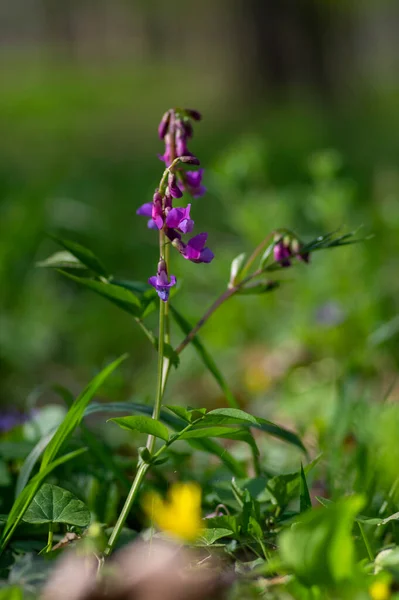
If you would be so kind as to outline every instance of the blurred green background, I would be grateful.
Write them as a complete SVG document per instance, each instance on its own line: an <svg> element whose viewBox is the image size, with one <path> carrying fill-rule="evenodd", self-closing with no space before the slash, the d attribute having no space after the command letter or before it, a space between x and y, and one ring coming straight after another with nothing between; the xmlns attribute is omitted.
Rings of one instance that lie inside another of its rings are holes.
<svg viewBox="0 0 399 600"><path fill-rule="evenodd" d="M174 303L193 323L227 284L231 260L240 252L249 252L275 227L291 227L305 240L336 229L351 230L362 226L359 236L375 235L363 244L314 254L311 264L287 270L282 276L286 283L272 295L232 299L202 330L202 338L243 406L305 431L310 417L319 429L332 408L338 380L352 380L358 392L380 401L390 387L392 399L398 399L399 271L399 102L399 8L395 2L276 2L272 0L224 0L193 3L131 0L74 1L0 0L0 46L0 401L2 409L34 403L40 391L40 402L53 402L55 397L44 385L58 382L77 392L99 369L116 356L129 351L130 357L103 396L122 399L135 395L147 400L154 389L156 360L152 347L127 315L49 270L35 268L35 264L57 249L45 232L58 232L91 248L119 278L145 280L156 271L157 238L134 212L141 203L149 201L163 171L156 155L163 150L155 132L161 115L169 106L188 106L203 112L191 146L205 169L206 196L192 202L197 231L207 230L216 258L210 265L194 265L173 254L172 271L184 284ZM169 401L212 406L225 404L218 389L190 348L182 357L180 376L170 379Z"/></svg>

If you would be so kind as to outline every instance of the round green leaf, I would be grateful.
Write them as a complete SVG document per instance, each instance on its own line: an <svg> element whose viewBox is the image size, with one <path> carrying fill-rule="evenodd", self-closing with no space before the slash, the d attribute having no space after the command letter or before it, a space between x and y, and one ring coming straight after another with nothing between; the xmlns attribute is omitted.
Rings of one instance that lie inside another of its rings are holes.
<svg viewBox="0 0 399 600"><path fill-rule="evenodd" d="M89 525L91 517L90 512L84 503L70 492L60 487L45 483L34 497L23 518L25 522L36 524L51 523L64 523L84 527Z"/></svg>

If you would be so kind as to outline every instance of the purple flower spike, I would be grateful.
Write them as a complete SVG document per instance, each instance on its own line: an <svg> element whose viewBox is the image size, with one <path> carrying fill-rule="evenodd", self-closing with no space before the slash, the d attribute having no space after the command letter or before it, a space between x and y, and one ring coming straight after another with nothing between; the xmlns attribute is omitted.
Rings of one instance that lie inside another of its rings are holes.
<svg viewBox="0 0 399 600"><path fill-rule="evenodd" d="M196 236L190 239L187 244L184 248L182 254L185 258L193 262L198 263L209 263L213 260L214 256L213 252L207 247L205 245L208 235L207 233L201 233Z"/></svg>
<svg viewBox="0 0 399 600"><path fill-rule="evenodd" d="M207 192L206 187L202 185L202 181L204 169L200 169L196 171L187 171L185 174L185 178L184 182L178 184L183 191L187 191L193 198L198 198L202 196Z"/></svg>
<svg viewBox="0 0 399 600"><path fill-rule="evenodd" d="M174 198L181 198L183 194L182 190L178 186L176 177L173 173L169 173L168 180L168 184L170 195Z"/></svg>
<svg viewBox="0 0 399 600"><path fill-rule="evenodd" d="M290 258L292 256L290 248L286 246L282 240L275 245L273 250L274 260L279 263L284 267L289 267L291 264Z"/></svg>
<svg viewBox="0 0 399 600"><path fill-rule="evenodd" d="M158 262L157 275L153 276L148 279L148 283L155 288L160 299L165 302L169 299L170 288L176 284L176 277L172 274L169 282L165 261L162 259Z"/></svg>
<svg viewBox="0 0 399 600"><path fill-rule="evenodd" d="M174 208L167 213L166 222L166 226L172 229L177 229L183 233L190 233L193 229L194 225L194 221L190 218L190 214L191 204L188 204L186 208Z"/></svg>

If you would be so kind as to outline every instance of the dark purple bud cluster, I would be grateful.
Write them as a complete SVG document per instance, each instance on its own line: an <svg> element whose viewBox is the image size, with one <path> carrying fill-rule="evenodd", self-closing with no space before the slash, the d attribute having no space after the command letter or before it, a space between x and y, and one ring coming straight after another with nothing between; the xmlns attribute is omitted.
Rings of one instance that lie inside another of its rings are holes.
<svg viewBox="0 0 399 600"><path fill-rule="evenodd" d="M158 129L159 136L165 143L165 153L159 158L165 162L167 168L161 181L159 188L155 191L152 202L144 204L137 209L137 214L149 217L148 227L162 231L166 237L185 259L198 263L210 263L214 257L213 252L205 246L208 234L203 232L190 239L187 243L182 240L182 234L188 234L193 231L194 223L190 216L191 204L184 207L173 207L173 200L181 198L184 192L188 193L194 198L198 198L206 192L206 188L202 185L203 169L195 171L186 171L182 169L182 164L199 165L200 161L189 151L187 145L193 134L192 120L197 121L201 119L200 112L189 109L171 109L164 114ZM157 291L160 298L166 302L169 295L169 288L177 282L173 275L168 281L167 268L165 263L162 259L158 266L157 275L150 278L149 282Z"/></svg>
<svg viewBox="0 0 399 600"><path fill-rule="evenodd" d="M273 251L275 261L281 264L282 267L287 267L291 266L291 259L295 257L302 261L308 263L310 259L310 256L308 252L301 252L302 244L297 237L290 233L285 234L287 235L276 234L275 239L275 243Z"/></svg>

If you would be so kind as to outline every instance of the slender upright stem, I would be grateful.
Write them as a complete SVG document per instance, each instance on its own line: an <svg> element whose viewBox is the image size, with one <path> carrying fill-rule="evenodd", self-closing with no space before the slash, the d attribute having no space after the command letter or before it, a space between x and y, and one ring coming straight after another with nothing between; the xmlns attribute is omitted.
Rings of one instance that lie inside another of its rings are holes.
<svg viewBox="0 0 399 600"><path fill-rule="evenodd" d="M53 537L54 529L54 525L51 521L49 524L48 536L48 540L46 549L46 553L51 552L53 544Z"/></svg>
<svg viewBox="0 0 399 600"><path fill-rule="evenodd" d="M141 484L150 465L146 463L142 463L138 469L129 493L126 499L125 503L113 530L104 553L106 557L110 555L114 548L117 540L122 530L132 506L135 500Z"/></svg>
<svg viewBox="0 0 399 600"><path fill-rule="evenodd" d="M167 302L160 300L159 319L158 358L158 367L156 395L153 412L153 419L159 420L163 395L169 370L168 365L170 363L165 364L164 352L167 315ZM113 550L136 498L142 482L150 466L148 463L141 462L138 469L130 490L116 524L109 539L104 555L109 556ZM166 256L165 247L165 234L161 229L159 238L160 246L160 258L165 260ZM146 446L150 454L153 454L155 443L155 437L149 434Z"/></svg>

